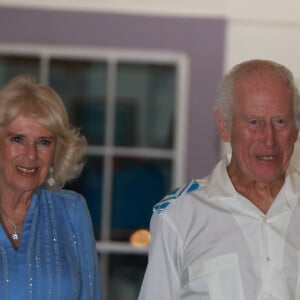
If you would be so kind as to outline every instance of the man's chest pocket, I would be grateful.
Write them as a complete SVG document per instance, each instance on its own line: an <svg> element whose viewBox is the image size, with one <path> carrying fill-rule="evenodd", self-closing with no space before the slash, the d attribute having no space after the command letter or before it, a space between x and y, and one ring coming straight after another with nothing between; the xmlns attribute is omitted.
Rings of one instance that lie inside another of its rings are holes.
<svg viewBox="0 0 300 300"><path fill-rule="evenodd" d="M188 268L187 275L184 284L184 293L187 299L216 300L244 300L240 270L238 260L236 253L231 253L211 258L197 263L197 262Z"/></svg>

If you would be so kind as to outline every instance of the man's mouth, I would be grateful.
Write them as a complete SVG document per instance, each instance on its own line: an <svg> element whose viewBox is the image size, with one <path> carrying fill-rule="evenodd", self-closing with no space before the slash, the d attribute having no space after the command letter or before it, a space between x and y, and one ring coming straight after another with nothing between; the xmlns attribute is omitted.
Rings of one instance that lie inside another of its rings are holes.
<svg viewBox="0 0 300 300"><path fill-rule="evenodd" d="M275 156L269 155L262 155L264 156L259 156L257 157L261 160L267 161L271 161L275 159Z"/></svg>

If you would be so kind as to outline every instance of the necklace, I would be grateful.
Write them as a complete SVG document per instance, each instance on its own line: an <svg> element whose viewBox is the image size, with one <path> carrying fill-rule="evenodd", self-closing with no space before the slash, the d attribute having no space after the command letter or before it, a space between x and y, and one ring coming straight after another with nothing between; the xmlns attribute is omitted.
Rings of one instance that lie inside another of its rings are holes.
<svg viewBox="0 0 300 300"><path fill-rule="evenodd" d="M16 241L19 240L19 234L17 232L18 225L14 223L8 215L0 208L1 211L3 215L5 215L10 224L13 226L14 230L15 231L11 234L10 235L12 239L12 240Z"/></svg>

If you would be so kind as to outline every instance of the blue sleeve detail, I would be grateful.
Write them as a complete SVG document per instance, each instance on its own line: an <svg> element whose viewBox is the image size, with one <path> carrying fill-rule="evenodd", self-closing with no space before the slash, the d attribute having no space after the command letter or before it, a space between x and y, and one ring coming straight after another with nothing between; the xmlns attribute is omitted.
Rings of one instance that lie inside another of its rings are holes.
<svg viewBox="0 0 300 300"><path fill-rule="evenodd" d="M191 181L184 185L184 186L177 188L173 190L167 195L158 203L153 207L153 212L159 213L165 210L172 202L178 198L183 195L191 192L195 190L200 188L200 187L199 183L195 180L191 180Z"/></svg>

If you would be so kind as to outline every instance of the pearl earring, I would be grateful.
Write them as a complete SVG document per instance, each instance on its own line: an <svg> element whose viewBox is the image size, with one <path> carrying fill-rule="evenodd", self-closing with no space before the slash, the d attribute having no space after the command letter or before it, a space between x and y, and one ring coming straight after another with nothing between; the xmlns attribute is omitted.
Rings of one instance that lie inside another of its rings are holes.
<svg viewBox="0 0 300 300"><path fill-rule="evenodd" d="M51 166L48 171L49 171L49 175L50 174L48 179L47 182L51 187L55 184L55 179L53 178L53 174L55 171L55 169Z"/></svg>

